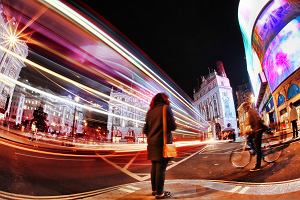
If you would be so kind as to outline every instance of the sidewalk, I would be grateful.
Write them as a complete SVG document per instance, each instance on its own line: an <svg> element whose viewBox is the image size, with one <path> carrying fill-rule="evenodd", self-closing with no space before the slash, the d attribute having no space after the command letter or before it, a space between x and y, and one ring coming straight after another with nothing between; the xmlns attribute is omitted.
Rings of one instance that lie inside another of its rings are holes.
<svg viewBox="0 0 300 200"><path fill-rule="evenodd" d="M170 191L173 195L171 199L223 199L264 199L268 200L275 199L298 199L300 192L300 180L295 180L281 183L275 182L277 183L260 184L246 183L230 182L210 180L186 180L180 179L178 180L166 180L165 186L165 190ZM118 199L127 200L151 200L156 198L151 195L151 188L149 180L144 182L134 183L111 188L111 191L106 191L100 194L91 197L83 198L85 200L114 200Z"/></svg>

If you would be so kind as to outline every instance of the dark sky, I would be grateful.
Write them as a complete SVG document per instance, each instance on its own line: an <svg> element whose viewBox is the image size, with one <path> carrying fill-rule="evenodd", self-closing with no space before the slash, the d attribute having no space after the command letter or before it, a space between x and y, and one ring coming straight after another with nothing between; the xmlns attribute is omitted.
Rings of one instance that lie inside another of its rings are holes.
<svg viewBox="0 0 300 200"><path fill-rule="evenodd" d="M241 34L238 23L238 0L229 0L207 1L193 0L177 1L173 0L147 1L135 1L131 0L127 1L111 0L84 0L79 2L82 6L82 2L103 17L141 49L155 62L190 96L197 83L197 78L208 73L208 67L213 68L217 60L222 60L225 66L225 70L233 88L244 80L248 78L246 68L244 51Z"/></svg>

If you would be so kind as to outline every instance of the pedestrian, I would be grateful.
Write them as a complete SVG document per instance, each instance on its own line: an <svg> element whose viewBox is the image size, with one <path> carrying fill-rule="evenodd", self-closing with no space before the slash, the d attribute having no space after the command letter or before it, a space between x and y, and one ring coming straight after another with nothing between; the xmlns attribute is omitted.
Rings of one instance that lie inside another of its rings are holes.
<svg viewBox="0 0 300 200"><path fill-rule="evenodd" d="M147 136L147 141L148 145L147 147L148 155L148 159L151 160L152 165L151 168L151 177L152 195L155 195L156 199L163 199L171 197L171 193L167 191L164 191L165 174L167 165L170 158L164 158L163 155L163 107L167 105L167 143L169 144L173 142L171 131L175 130L176 126L172 111L170 105L169 97L164 93L157 93L153 98L150 103L150 107L146 115L145 124L143 129L143 133Z"/></svg>
<svg viewBox="0 0 300 200"><path fill-rule="evenodd" d="M246 107L245 111L246 111L248 115L247 124L250 125L251 129L251 133L249 134L247 139L249 144L250 148L254 148L254 150L256 154L256 163L254 168L249 171L257 171L261 169L262 149L261 151L262 137L263 132L267 130L267 126L265 126L256 109L252 108L251 103L246 103L245 106Z"/></svg>
<svg viewBox="0 0 300 200"><path fill-rule="evenodd" d="M225 138L223 139L229 139L233 141L237 140L236 139L235 134L235 129L231 127L231 123L228 123L227 126L227 128L223 129L222 133L223 131Z"/></svg>
<svg viewBox="0 0 300 200"><path fill-rule="evenodd" d="M298 117L296 108L294 107L293 103L290 103L290 107L289 120L291 122L292 126L293 135L293 139L297 137L298 137L298 132L297 121Z"/></svg>

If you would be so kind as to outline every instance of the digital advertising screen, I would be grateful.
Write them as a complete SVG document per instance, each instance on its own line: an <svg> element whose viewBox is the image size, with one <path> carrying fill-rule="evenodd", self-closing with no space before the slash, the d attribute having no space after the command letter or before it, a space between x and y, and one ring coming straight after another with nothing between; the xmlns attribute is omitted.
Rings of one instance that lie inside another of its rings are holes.
<svg viewBox="0 0 300 200"><path fill-rule="evenodd" d="M264 56L263 63L263 67L271 89L273 91L288 77L299 68L300 62L300 16L299 16L288 23L278 34L272 41L269 46Z"/></svg>

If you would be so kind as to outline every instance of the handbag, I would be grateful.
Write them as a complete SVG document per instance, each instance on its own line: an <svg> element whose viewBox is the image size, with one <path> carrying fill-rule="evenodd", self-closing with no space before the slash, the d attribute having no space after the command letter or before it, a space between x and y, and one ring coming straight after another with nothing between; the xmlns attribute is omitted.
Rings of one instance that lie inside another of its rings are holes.
<svg viewBox="0 0 300 200"><path fill-rule="evenodd" d="M167 106L163 106L163 157L166 158L172 158L177 156L177 153L175 144L167 144L167 116L166 109L167 111Z"/></svg>

